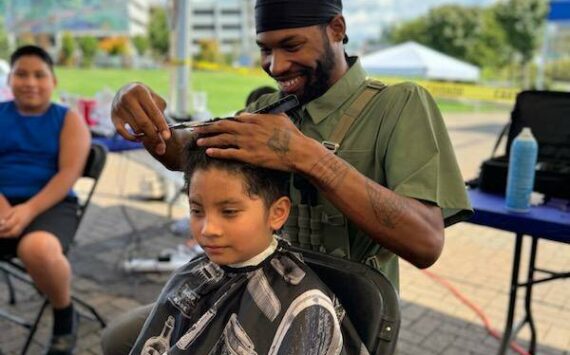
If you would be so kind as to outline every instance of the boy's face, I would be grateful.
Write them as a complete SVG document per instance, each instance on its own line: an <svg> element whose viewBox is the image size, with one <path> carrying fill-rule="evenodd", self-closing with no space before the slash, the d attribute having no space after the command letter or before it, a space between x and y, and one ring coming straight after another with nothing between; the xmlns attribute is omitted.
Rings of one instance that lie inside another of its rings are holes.
<svg viewBox="0 0 570 355"><path fill-rule="evenodd" d="M52 93L56 83L55 77L47 64L38 57L30 55L21 57L15 62L11 70L8 81L14 96L15 101L19 109L25 113L42 113L50 103Z"/></svg>
<svg viewBox="0 0 570 355"><path fill-rule="evenodd" d="M211 260L217 264L224 265L233 264L246 261L260 253L270 245L272 233L283 225L289 213L290 203L288 197L283 197L278 200L269 208L265 205L261 197L256 196L250 197L246 192L243 177L218 168L210 168L206 170L200 169L192 174L189 192L190 212L190 226L192 234Z"/></svg>

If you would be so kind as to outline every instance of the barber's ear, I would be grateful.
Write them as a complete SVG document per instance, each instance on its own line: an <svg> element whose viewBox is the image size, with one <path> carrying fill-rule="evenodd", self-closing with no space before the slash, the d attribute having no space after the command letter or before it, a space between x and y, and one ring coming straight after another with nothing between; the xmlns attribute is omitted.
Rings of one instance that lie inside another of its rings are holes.
<svg viewBox="0 0 570 355"><path fill-rule="evenodd" d="M274 202L271 206L269 212L269 222L271 229L276 231L280 229L285 223L289 215L291 207L291 201L288 197L284 196Z"/></svg>
<svg viewBox="0 0 570 355"><path fill-rule="evenodd" d="M329 22L328 27L331 32L333 38L335 42L342 42L345 37L346 33L346 25L344 17L341 15L337 15Z"/></svg>

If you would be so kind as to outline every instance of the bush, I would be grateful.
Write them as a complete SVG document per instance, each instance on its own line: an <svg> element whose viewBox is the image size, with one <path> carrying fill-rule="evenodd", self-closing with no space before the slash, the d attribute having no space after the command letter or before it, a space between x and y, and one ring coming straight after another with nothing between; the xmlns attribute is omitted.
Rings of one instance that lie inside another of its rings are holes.
<svg viewBox="0 0 570 355"><path fill-rule="evenodd" d="M110 37L103 40L99 43L99 47L108 54L112 56L123 55L128 54L128 39L124 37Z"/></svg>
<svg viewBox="0 0 570 355"><path fill-rule="evenodd" d="M92 66L94 59L98 49L98 41L95 37L91 36L84 36L86 37L81 37L77 39L77 41L82 53L82 66L87 67Z"/></svg>
<svg viewBox="0 0 570 355"><path fill-rule="evenodd" d="M3 18L0 15L0 58L6 58L6 59L10 56L11 50L10 45L8 39L7 32L5 31L4 22Z"/></svg>
<svg viewBox="0 0 570 355"><path fill-rule="evenodd" d="M62 65L68 66L73 65L73 57L75 49L75 41L73 37L70 33L67 32L63 34L61 50L60 51L60 56L59 60Z"/></svg>
<svg viewBox="0 0 570 355"><path fill-rule="evenodd" d="M138 54L142 56L145 55L150 45L150 43L147 37L140 35L138 35L132 38L132 42L137 51Z"/></svg>
<svg viewBox="0 0 570 355"><path fill-rule="evenodd" d="M564 60L559 60L548 64L546 68L546 76L556 81L570 81L570 59L562 59Z"/></svg>

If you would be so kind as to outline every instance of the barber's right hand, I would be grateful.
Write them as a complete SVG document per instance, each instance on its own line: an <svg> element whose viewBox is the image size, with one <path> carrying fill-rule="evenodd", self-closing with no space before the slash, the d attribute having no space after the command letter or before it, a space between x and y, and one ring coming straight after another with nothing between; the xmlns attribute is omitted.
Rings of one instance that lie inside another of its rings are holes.
<svg viewBox="0 0 570 355"><path fill-rule="evenodd" d="M117 93L113 99L111 117L116 130L122 136L126 139L132 141L137 141L142 140L145 145L152 147L156 154L161 155L166 152L166 141L170 139L171 133L163 113L166 107L165 100L142 83L133 82L123 86ZM126 125L127 123L136 134L133 134L127 130Z"/></svg>

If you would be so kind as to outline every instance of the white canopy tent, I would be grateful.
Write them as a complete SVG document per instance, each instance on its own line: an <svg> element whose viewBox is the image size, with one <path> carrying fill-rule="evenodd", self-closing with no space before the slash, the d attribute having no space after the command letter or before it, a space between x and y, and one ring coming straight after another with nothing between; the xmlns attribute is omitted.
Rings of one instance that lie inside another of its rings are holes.
<svg viewBox="0 0 570 355"><path fill-rule="evenodd" d="M441 80L473 82L478 81L480 76L480 70L477 66L459 60L414 42L406 42L404 43L377 51L364 56L361 59L362 64L369 74L374 75L417 77L428 79Z"/></svg>

